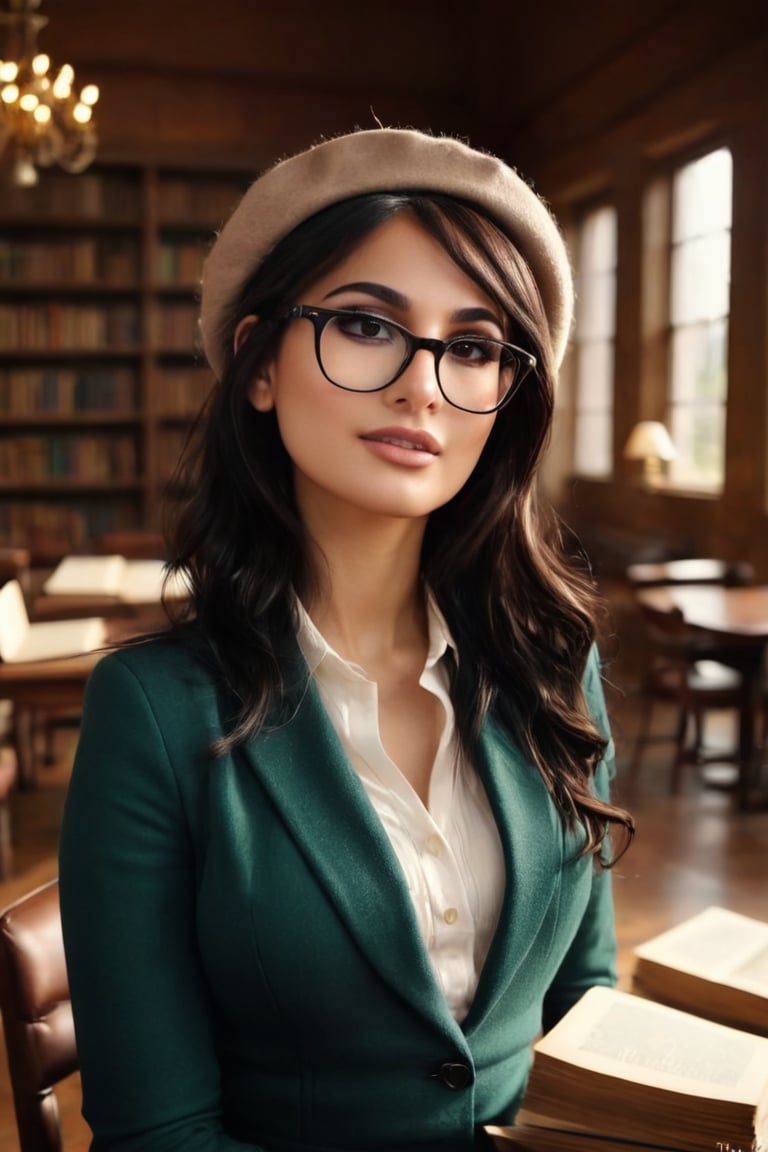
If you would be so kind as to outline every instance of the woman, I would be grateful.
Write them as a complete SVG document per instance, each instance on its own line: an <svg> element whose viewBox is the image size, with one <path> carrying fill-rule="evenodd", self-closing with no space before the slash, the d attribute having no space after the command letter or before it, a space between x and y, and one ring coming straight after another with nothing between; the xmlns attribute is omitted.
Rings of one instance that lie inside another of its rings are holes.
<svg viewBox="0 0 768 1152"><path fill-rule="evenodd" d="M631 829L630 817L609 803L610 742L595 651L590 586L566 567L536 508L535 477L551 421L554 378L567 336L573 299L566 251L547 209L511 168L458 142L411 131L379 130L339 137L278 165L252 186L216 241L204 272L201 323L206 352L218 381L186 465L193 492L174 532L172 557L192 585L189 612L166 635L105 657L89 686L61 841L62 909L87 1118L98 1150L363 1150L457 1152L477 1146L485 1123L511 1123L524 1091L531 1041L593 984L615 980L607 828Z"/></svg>

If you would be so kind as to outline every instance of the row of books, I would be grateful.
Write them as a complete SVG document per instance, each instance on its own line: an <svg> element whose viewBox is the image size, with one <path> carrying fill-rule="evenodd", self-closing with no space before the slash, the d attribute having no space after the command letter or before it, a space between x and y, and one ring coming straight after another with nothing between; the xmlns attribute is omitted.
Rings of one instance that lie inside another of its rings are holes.
<svg viewBox="0 0 768 1152"><path fill-rule="evenodd" d="M158 283L165 285L171 284L194 285L199 283L208 246L199 242L185 242L177 243L164 241L158 245L156 260L156 275Z"/></svg>
<svg viewBox="0 0 768 1152"><path fill-rule="evenodd" d="M675 1152L768 1152L768 923L713 906L635 949L632 993L604 987L591 988L553 1029L535 1044L533 1064L524 1102L514 1127L487 1129L499 1152L593 1152L597 1148L620 1152L663 1149Z"/></svg>
<svg viewBox="0 0 768 1152"><path fill-rule="evenodd" d="M105 532L137 529L140 525L138 511L133 501L120 501L100 498L76 502L68 499L65 503L54 503L50 501L0 501L0 535L13 546L31 547L35 551L66 552L83 549Z"/></svg>
<svg viewBox="0 0 768 1152"><path fill-rule="evenodd" d="M153 404L154 410L165 415L190 418L197 414L210 390L212 381L210 374L205 368L168 368L155 374L152 382Z"/></svg>
<svg viewBox="0 0 768 1152"><path fill-rule="evenodd" d="M12 348L27 349L94 349L137 345L140 340L140 325L138 308L132 304L96 306L70 305L52 301L44 304L0 305L0 350Z"/></svg>
<svg viewBox="0 0 768 1152"><path fill-rule="evenodd" d="M246 183L233 178L231 183L214 180L197 179L185 175L178 178L164 178L157 186L157 211L161 223L174 224L195 223L205 227L218 227L229 215L245 191Z"/></svg>
<svg viewBox="0 0 768 1152"><path fill-rule="evenodd" d="M151 321L153 342L156 346L166 349L190 350L194 348L197 340L198 324L198 306L190 302L180 302L178 303L164 303L152 313Z"/></svg>
<svg viewBox="0 0 768 1152"><path fill-rule="evenodd" d="M12 438L0 438L0 481L19 484L66 478L92 482L136 479L137 457L135 438L129 435L98 435L61 434L48 436L16 436Z"/></svg>
<svg viewBox="0 0 768 1152"><path fill-rule="evenodd" d="M137 242L123 238L106 237L97 239L91 238L24 240L0 238L0 281L34 284L39 282L85 285L107 282L111 285L126 286L137 283L139 271L139 255Z"/></svg>
<svg viewBox="0 0 768 1152"><path fill-rule="evenodd" d="M0 191L0 214L13 216L88 219L118 221L133 221L139 218L141 206L141 185L138 171L132 179L128 171L116 174L93 172L79 174L76 179L60 172L45 173L39 184L30 188L19 188L6 183Z"/></svg>
<svg viewBox="0 0 768 1152"><path fill-rule="evenodd" d="M137 399L137 382L135 370L124 367L104 367L94 366L81 369L53 369L39 368L0 370L0 414L14 416L85 414L101 412L122 412L135 410Z"/></svg>
<svg viewBox="0 0 768 1152"><path fill-rule="evenodd" d="M172 477L180 458L188 437L188 430L184 428L167 428L160 431L158 435L158 468L161 480L166 481Z"/></svg>

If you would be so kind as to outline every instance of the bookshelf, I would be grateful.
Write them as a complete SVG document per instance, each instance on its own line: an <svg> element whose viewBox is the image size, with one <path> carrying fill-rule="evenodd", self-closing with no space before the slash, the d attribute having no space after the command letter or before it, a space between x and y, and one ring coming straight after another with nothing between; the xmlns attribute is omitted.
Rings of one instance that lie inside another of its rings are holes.
<svg viewBox="0 0 768 1152"><path fill-rule="evenodd" d="M0 542L30 548L35 563L52 563L68 552L94 550L96 538L106 531L159 528L162 492L171 475L190 424L212 382L197 345L197 302L201 265L211 241L252 177L236 172L187 171L135 164L94 167L82 175L45 172L36 188L0 187Z"/></svg>

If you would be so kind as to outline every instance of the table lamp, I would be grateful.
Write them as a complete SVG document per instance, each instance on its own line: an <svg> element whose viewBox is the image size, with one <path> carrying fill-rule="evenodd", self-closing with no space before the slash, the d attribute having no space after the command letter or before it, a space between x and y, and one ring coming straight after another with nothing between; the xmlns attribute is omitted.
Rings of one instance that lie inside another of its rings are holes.
<svg viewBox="0 0 768 1152"><path fill-rule="evenodd" d="M662 462L675 459L676 451L664 423L656 421L640 421L633 429L624 448L624 457L628 459L638 459L643 461L643 477L645 488L654 489L660 486L662 478Z"/></svg>

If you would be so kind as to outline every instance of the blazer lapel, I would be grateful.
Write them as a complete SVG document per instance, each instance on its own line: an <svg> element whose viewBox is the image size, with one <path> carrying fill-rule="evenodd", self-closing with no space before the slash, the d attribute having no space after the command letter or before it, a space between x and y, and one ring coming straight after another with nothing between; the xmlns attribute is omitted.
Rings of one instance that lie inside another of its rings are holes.
<svg viewBox="0 0 768 1152"><path fill-rule="evenodd" d="M455 1037L459 1032L436 982L396 855L356 773L350 765L313 683L308 684L290 722L249 742L243 751L286 825L345 922L350 933L375 969L416 1011L435 1020Z"/></svg>
<svg viewBox="0 0 768 1152"><path fill-rule="evenodd" d="M483 727L478 747L477 768L483 781L501 837L506 869L506 885L497 928L480 979L474 1000L463 1026L465 1034L477 1029L516 975L532 941L540 931L550 903L557 891L557 881L562 865L564 837L562 825L539 773L492 719L488 718Z"/></svg>

